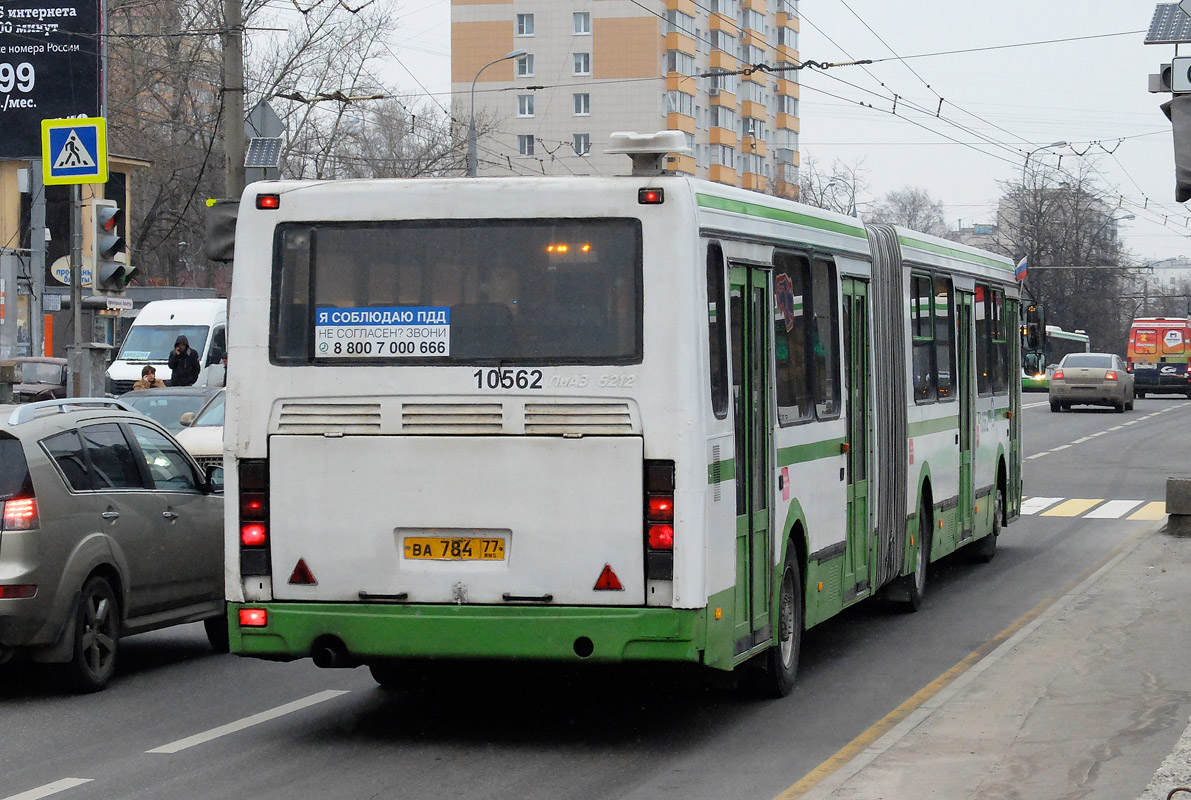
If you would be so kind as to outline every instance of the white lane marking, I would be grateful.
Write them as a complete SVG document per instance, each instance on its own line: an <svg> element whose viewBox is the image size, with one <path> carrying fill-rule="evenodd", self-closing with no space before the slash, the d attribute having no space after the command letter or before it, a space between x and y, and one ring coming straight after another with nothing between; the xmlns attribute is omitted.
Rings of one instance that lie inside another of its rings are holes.
<svg viewBox="0 0 1191 800"><path fill-rule="evenodd" d="M1056 446L1049 452L1057 452L1069 448L1073 445L1067 444L1064 445Z"/></svg>
<svg viewBox="0 0 1191 800"><path fill-rule="evenodd" d="M1099 431L1089 435L1088 439L1089 439L1105 435L1106 431Z"/></svg>
<svg viewBox="0 0 1191 800"><path fill-rule="evenodd" d="M294 712L348 693L346 690L328 690L307 697L183 739L146 751L148 753L173 754L180 751Z"/></svg>
<svg viewBox="0 0 1191 800"><path fill-rule="evenodd" d="M1090 440L1091 436L1085 437L1075 440L1071 443L1072 445L1077 444L1083 443Z"/></svg>
<svg viewBox="0 0 1191 800"><path fill-rule="evenodd" d="M1065 498L1053 497L1033 497L1022 502L1020 513L1023 515L1034 515Z"/></svg>
<svg viewBox="0 0 1191 800"><path fill-rule="evenodd" d="M1108 429L1108 431L1114 431L1119 430L1123 427L1122 425L1118 425Z"/></svg>
<svg viewBox="0 0 1191 800"><path fill-rule="evenodd" d="M1037 407L1042 407L1048 405L1050 401L1043 401L1039 402L1031 403L1027 404L1023 404L1022 408L1025 409Z"/></svg>
<svg viewBox="0 0 1191 800"><path fill-rule="evenodd" d="M1124 423L1124 425L1133 425L1142 420L1133 420L1128 422Z"/></svg>
<svg viewBox="0 0 1191 800"><path fill-rule="evenodd" d="M66 778L5 798L1 800L38 800L92 781L94 779Z"/></svg>
<svg viewBox="0 0 1191 800"><path fill-rule="evenodd" d="M1027 460L1030 460L1042 457L1048 454L1050 451L1043 451L1045 452L1038 453L1033 455L1027 456Z"/></svg>
<svg viewBox="0 0 1191 800"><path fill-rule="evenodd" d="M1084 518L1111 519L1116 519L1121 517L1136 507L1142 504L1143 500L1110 500L1083 515Z"/></svg>

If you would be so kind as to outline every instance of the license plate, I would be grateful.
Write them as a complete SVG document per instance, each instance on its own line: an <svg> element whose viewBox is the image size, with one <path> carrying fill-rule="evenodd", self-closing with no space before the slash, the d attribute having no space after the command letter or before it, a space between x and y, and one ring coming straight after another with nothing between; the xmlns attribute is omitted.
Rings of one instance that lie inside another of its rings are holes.
<svg viewBox="0 0 1191 800"><path fill-rule="evenodd" d="M406 537L404 541L404 555L406 559L421 560L461 560L503 561L505 557L505 540L500 538L460 537Z"/></svg>

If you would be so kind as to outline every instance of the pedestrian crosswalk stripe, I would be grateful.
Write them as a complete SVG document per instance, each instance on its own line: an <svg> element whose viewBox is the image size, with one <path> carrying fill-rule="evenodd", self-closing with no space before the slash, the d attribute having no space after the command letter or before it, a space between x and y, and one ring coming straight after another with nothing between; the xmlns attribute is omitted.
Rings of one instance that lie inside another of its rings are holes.
<svg viewBox="0 0 1191 800"><path fill-rule="evenodd" d="M1121 517L1143 503L1145 501L1137 500L1111 500L1085 514L1085 518L1106 519L1116 519Z"/></svg>
<svg viewBox="0 0 1191 800"><path fill-rule="evenodd" d="M1021 514L1026 515L1036 514L1064 498L1054 497L1032 497L1023 501L1021 507Z"/></svg>
<svg viewBox="0 0 1191 800"><path fill-rule="evenodd" d="M1042 513L1041 516L1050 516L1073 517L1079 516L1103 501L1100 499L1070 499Z"/></svg>
<svg viewBox="0 0 1191 800"><path fill-rule="evenodd" d="M1127 518L1130 520L1162 520L1166 515L1165 502L1159 501L1148 503L1139 510Z"/></svg>

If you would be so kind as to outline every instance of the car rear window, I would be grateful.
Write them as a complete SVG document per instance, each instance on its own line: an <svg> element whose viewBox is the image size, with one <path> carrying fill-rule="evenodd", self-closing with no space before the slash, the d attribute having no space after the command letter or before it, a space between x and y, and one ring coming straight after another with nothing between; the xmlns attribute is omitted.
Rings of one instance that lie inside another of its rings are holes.
<svg viewBox="0 0 1191 800"><path fill-rule="evenodd" d="M1109 354L1070 354L1063 360L1062 365L1066 367L1107 368L1112 368L1112 356Z"/></svg>
<svg viewBox="0 0 1191 800"><path fill-rule="evenodd" d="M18 439L8 436L0 436L0 501L31 493L31 481L26 460L21 443Z"/></svg>

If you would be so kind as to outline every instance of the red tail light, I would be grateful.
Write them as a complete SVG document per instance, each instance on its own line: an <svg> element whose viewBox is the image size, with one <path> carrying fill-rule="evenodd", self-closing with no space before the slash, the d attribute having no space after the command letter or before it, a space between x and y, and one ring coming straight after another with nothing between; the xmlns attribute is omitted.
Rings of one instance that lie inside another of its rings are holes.
<svg viewBox="0 0 1191 800"><path fill-rule="evenodd" d="M7 586L0 586L0 599L27 599L36 596L37 585L9 585Z"/></svg>
<svg viewBox="0 0 1191 800"><path fill-rule="evenodd" d="M267 544L267 537L266 528L263 523L245 523L241 525L241 544L248 547L258 547Z"/></svg>
<svg viewBox="0 0 1191 800"><path fill-rule="evenodd" d="M1052 375L1052 380L1064 380L1064 373L1062 369L1055 369Z"/></svg>
<svg viewBox="0 0 1191 800"><path fill-rule="evenodd" d="M241 608L238 613L239 623L241 627L265 627L267 624L267 610L258 608Z"/></svg>
<svg viewBox="0 0 1191 800"><path fill-rule="evenodd" d="M4 501L3 508L2 529L11 531L30 530L39 528L39 520L36 501L32 496L23 498L15 498Z"/></svg>
<svg viewBox="0 0 1191 800"><path fill-rule="evenodd" d="M673 496L665 495L663 496L650 496L648 499L648 519L654 521L673 520Z"/></svg>
<svg viewBox="0 0 1191 800"><path fill-rule="evenodd" d="M644 512L646 575L647 580L673 580L675 522L675 508L674 501L676 473L674 461L645 461L645 507Z"/></svg>
<svg viewBox="0 0 1191 800"><path fill-rule="evenodd" d="M651 550L672 550L674 541L674 528L670 525L650 525L648 535L648 544Z"/></svg>
<svg viewBox="0 0 1191 800"><path fill-rule="evenodd" d="M1118 375L1116 371L1112 370L1107 370L1105 377L1108 380L1114 381L1118 380Z"/></svg>

